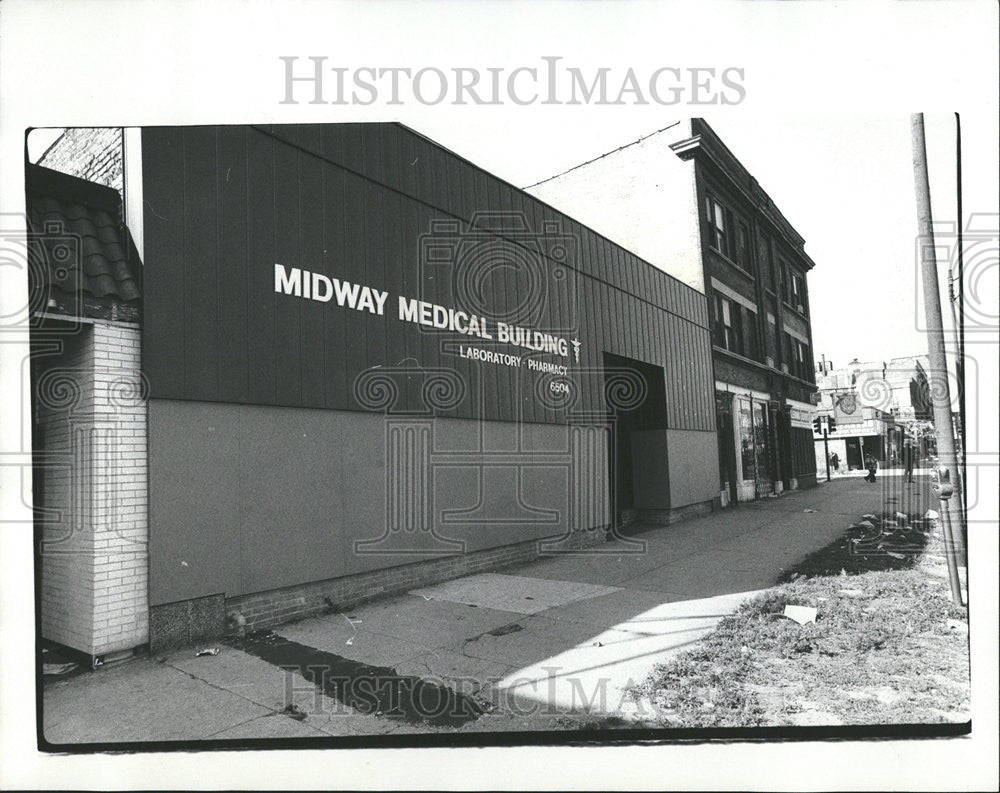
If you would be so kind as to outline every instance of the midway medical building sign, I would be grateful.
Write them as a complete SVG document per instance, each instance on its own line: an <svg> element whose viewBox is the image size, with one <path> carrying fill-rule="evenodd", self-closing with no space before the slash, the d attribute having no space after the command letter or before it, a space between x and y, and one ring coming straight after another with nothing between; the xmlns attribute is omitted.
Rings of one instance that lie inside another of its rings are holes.
<svg viewBox="0 0 1000 793"><path fill-rule="evenodd" d="M432 328L454 332L538 352L545 352L565 357L569 356L570 344L578 363L581 342L575 338L571 343L564 338L495 320L494 334L490 332L490 326L487 318L420 300L399 296L397 318ZM339 307L369 312L383 317L389 293L378 289L329 278L320 273L304 271L275 264L275 292L327 303L334 299ZM568 367L486 349L463 346L459 348L459 356L468 358L506 365L519 366L526 362L529 369L566 373Z"/></svg>
<svg viewBox="0 0 1000 793"><path fill-rule="evenodd" d="M98 370L110 361L142 372L144 398L130 407L128 427L105 421L107 456L91 456L101 475L84 481L117 482L132 494L126 533L118 498L108 502L106 534L69 534L59 520L79 520L74 506L41 527L43 637L97 656L195 641L238 628L252 628L552 552L599 552L618 527L643 514L665 523L718 505L718 468L710 330L705 296L555 209L397 123L289 126L157 127L125 134L124 214L142 297L128 294L128 323L116 307L78 326L83 366ZM51 178L28 201L73 215L89 188ZM37 443L52 445L87 417L65 415L47 404ZM36 497L42 506L71 499L72 481L43 476ZM94 582L116 558L127 556L135 572L95 595ZM56 355L37 368L36 382L66 363ZM48 310L39 333L68 321ZM118 621L113 632L96 616L113 607ZM54 554L60 543L80 543L76 556ZM78 190L61 205L48 194Z"/></svg>

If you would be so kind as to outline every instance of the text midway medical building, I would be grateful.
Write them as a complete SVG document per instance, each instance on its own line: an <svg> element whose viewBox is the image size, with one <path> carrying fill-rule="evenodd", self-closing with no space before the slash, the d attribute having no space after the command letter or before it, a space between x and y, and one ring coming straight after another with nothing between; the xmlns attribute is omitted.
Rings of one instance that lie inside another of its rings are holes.
<svg viewBox="0 0 1000 793"><path fill-rule="evenodd" d="M27 166L28 205L40 261L36 274L32 374L42 637L96 657L196 641L240 627L251 628L547 553L599 550L611 530L638 514L666 522L718 506L719 482L710 318L704 295L594 231L396 123L257 127L148 128L124 132L123 204L116 190L35 165Z"/></svg>

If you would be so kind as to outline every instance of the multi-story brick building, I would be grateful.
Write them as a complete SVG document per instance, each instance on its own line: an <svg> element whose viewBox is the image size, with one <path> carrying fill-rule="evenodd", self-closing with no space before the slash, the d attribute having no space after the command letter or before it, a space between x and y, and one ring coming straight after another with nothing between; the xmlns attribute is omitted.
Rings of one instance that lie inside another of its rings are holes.
<svg viewBox="0 0 1000 793"><path fill-rule="evenodd" d="M618 242L707 295L712 325L721 495L723 502L752 499L816 483L811 424L815 386L807 275L814 265L800 236L755 179L705 121L695 118L675 125L526 189Z"/></svg>

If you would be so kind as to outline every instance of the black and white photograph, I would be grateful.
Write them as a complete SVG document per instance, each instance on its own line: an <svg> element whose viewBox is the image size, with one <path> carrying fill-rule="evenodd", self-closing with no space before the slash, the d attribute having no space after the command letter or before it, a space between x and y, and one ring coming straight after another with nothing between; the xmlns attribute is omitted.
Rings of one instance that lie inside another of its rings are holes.
<svg viewBox="0 0 1000 793"><path fill-rule="evenodd" d="M977 2L354 2L221 3L0 2L2 204L0 318L2 551L0 781L11 788L670 789L995 789L997 778L998 375L1000 260L997 3Z"/></svg>

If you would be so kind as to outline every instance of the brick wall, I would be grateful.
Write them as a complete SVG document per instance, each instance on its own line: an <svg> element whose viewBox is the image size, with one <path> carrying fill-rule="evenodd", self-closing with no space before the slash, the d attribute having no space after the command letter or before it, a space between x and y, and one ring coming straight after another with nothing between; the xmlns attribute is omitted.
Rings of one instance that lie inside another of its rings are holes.
<svg viewBox="0 0 1000 793"><path fill-rule="evenodd" d="M118 128L69 128L38 161L39 165L111 187L122 194L122 130Z"/></svg>
<svg viewBox="0 0 1000 793"><path fill-rule="evenodd" d="M41 628L43 637L88 653L92 651L93 598L91 594L93 537L86 531L90 506L88 481L91 473L89 465L93 408L93 332L86 326L81 332L65 338L61 355L38 357L39 372L33 385L36 443L35 487L36 509L40 509L41 601Z"/></svg>
<svg viewBox="0 0 1000 793"><path fill-rule="evenodd" d="M140 336L138 327L96 324L94 328L95 380L94 511L94 640L99 653L128 648L147 642L148 637L148 558L146 412L144 389L140 380Z"/></svg>
<svg viewBox="0 0 1000 793"><path fill-rule="evenodd" d="M138 327L97 323L84 326L81 332L65 339L63 353L46 359L36 382L37 445L41 452L40 502L49 512L43 522L41 555L42 636L94 656L130 649L148 641L148 583L145 396L140 381Z"/></svg>

